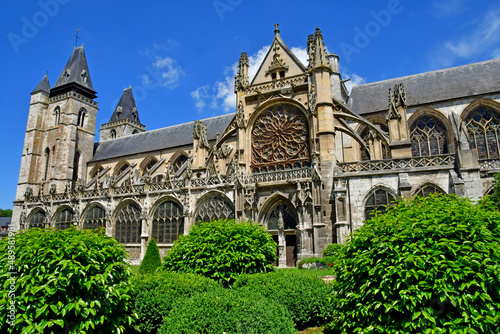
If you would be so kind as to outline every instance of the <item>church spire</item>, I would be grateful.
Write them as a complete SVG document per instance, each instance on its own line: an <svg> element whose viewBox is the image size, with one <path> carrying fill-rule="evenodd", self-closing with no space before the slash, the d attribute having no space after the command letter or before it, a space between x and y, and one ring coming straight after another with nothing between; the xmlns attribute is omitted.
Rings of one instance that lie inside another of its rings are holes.
<svg viewBox="0 0 500 334"><path fill-rule="evenodd" d="M138 123L140 123L139 117L136 105L131 86L129 88L125 88L114 112L110 119L109 123L122 119L128 119Z"/></svg>
<svg viewBox="0 0 500 334"><path fill-rule="evenodd" d="M326 52L325 47L323 41L323 37L320 29L317 26L314 37L314 41L313 58L312 57L313 64L313 68L321 67L325 67L329 68L329 62L326 56Z"/></svg>
<svg viewBox="0 0 500 334"><path fill-rule="evenodd" d="M71 56L63 70L51 92L55 95L72 89L74 88L87 97L94 98L96 97L96 93L93 88L83 45L82 46L75 48Z"/></svg>
<svg viewBox="0 0 500 334"><path fill-rule="evenodd" d="M35 88L31 93L32 94L42 91L41 92L49 93L50 91L50 86L47 73L45 75Z"/></svg>

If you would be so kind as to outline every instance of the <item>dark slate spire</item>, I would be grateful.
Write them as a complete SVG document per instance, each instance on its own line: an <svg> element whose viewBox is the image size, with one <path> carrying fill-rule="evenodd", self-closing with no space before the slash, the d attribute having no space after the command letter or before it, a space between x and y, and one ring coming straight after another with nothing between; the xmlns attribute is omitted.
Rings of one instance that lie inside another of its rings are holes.
<svg viewBox="0 0 500 334"><path fill-rule="evenodd" d="M129 88L125 88L112 116L109 123L122 119L129 119L138 123L140 123L139 117L136 105L131 86Z"/></svg>
<svg viewBox="0 0 500 334"><path fill-rule="evenodd" d="M96 98L96 93L93 88L90 76L86 58L84 49L82 44L82 46L75 48L71 56L63 70L51 92L51 95L56 95L70 90L75 89L80 93L91 98Z"/></svg>
<svg viewBox="0 0 500 334"><path fill-rule="evenodd" d="M48 75L46 74L31 93L32 94L42 91L42 92L49 93L50 91L50 86L49 82Z"/></svg>

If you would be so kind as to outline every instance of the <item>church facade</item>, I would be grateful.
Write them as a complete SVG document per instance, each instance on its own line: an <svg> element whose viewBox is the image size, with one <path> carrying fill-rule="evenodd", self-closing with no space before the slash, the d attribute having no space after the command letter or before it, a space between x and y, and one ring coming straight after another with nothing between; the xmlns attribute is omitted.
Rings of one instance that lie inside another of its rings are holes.
<svg viewBox="0 0 500 334"><path fill-rule="evenodd" d="M248 76L249 62L246 53L241 54L235 84L236 104L235 113L149 131L141 124L132 89L125 89L109 122L100 126L100 142L94 143L98 108L83 46L75 49L52 89L46 75L32 93L12 223L20 229L49 226L61 229L74 225L80 228L104 228L107 234L125 245L132 263L140 263L150 239L155 238L162 254L166 254L177 238L198 222L224 218L255 221L269 231L278 244L279 266L294 266L298 259L320 255L329 243L341 243L368 218L396 198L409 198L439 192L477 199L490 191L494 174L500 169L500 59L355 86L349 94L339 70L339 57L327 53L320 29L307 39L308 65L303 65L285 44L277 27L271 47L252 81Z"/></svg>

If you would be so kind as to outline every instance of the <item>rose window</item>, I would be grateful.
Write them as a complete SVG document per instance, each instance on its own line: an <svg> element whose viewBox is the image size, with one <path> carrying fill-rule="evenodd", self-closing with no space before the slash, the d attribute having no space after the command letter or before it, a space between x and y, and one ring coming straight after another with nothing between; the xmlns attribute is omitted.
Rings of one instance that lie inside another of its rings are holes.
<svg viewBox="0 0 500 334"><path fill-rule="evenodd" d="M300 168L309 167L310 163L308 122L304 114L294 106L288 105L276 105L271 107L266 111L256 120L252 133L252 146L253 150L252 163L252 169L254 173L270 172Z"/></svg>

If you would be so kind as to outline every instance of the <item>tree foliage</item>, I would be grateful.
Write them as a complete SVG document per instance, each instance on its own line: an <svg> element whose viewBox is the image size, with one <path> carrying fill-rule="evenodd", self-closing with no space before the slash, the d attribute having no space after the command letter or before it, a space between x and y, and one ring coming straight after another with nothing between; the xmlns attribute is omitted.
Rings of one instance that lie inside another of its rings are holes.
<svg viewBox="0 0 500 334"><path fill-rule="evenodd" d="M180 237L164 259L163 267L166 271L198 273L227 285L231 284L237 276L243 273L254 273L275 271L275 267L271 264L276 260L276 244L269 233L255 223L247 222L238 223L233 220L221 220L209 222L200 223L193 226L188 234Z"/></svg>
<svg viewBox="0 0 500 334"><path fill-rule="evenodd" d="M154 238L152 238L149 242L143 261L141 263L139 270L139 274L151 274L155 272L161 265L161 258L158 247Z"/></svg>
<svg viewBox="0 0 500 334"><path fill-rule="evenodd" d="M91 230L77 230L72 228L65 230L53 230L32 229L14 234L0 241L0 278L1 282L0 319L0 333L123 333L125 327L130 325L134 318L130 299L129 266L124 260L127 251L114 239L108 237L102 232ZM10 284L12 277L15 281L14 290ZM15 306L9 310L12 300Z"/></svg>
<svg viewBox="0 0 500 334"><path fill-rule="evenodd" d="M0 217L12 217L12 211L13 213L12 209L0 209Z"/></svg>
<svg viewBox="0 0 500 334"><path fill-rule="evenodd" d="M466 199L442 195L432 195L425 198L419 197L411 201L400 201L386 214L376 216L355 232L344 248L341 265L336 268L336 283L334 287L338 294L336 299L335 320L324 333L497 333L500 316L500 213L476 206Z"/></svg>
<svg viewBox="0 0 500 334"><path fill-rule="evenodd" d="M493 203L496 208L500 210L500 173L496 173L494 177L493 188L492 194L490 195L490 199Z"/></svg>

